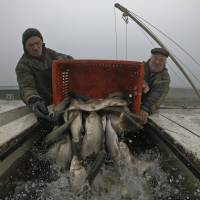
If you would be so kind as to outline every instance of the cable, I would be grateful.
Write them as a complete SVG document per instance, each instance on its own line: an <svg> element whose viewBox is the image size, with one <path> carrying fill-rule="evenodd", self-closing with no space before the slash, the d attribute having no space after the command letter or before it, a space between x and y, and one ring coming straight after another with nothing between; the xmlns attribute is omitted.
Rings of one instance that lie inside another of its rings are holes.
<svg viewBox="0 0 200 200"><path fill-rule="evenodd" d="M145 36L152 46L153 47L155 47L153 43L149 37L143 29L140 29ZM167 64L171 69L177 76L177 77L181 78L179 79L186 83L188 84L187 81L180 77L176 72L177 71L174 71L172 67L169 63ZM140 20L136 17L139 22ZM147 29L149 29L148 26Z"/></svg>
<svg viewBox="0 0 200 200"><path fill-rule="evenodd" d="M197 81L200 85L200 79L187 67L181 60L181 59L174 55L175 58L188 70L191 74L192 76L193 74L193 76Z"/></svg>
<svg viewBox="0 0 200 200"><path fill-rule="evenodd" d="M186 69L188 69L188 71L192 74L195 79L200 83L200 80L190 71L192 70L189 70L183 63L183 62L180 61L180 59L178 59ZM149 41L152 45L153 47L154 45L153 44L147 35L144 31L142 28L142 30L143 32ZM182 80L184 80L185 83L186 81L179 76L173 69L171 66L172 71ZM137 15L133 13L131 14L134 14L136 19L141 22L141 20L139 18L142 18L140 17L138 18L138 15ZM150 30L149 27L148 28L145 24L144 26L149 30ZM167 36L167 35L163 33L163 34ZM154 27L153 24L152 26Z"/></svg>
<svg viewBox="0 0 200 200"><path fill-rule="evenodd" d="M177 77L185 83L186 83L187 86L188 84L188 82L184 79L173 69L172 64L171 66L168 62L167 65L168 66L169 66L171 70L175 73Z"/></svg>
<svg viewBox="0 0 200 200"><path fill-rule="evenodd" d="M152 41L148 36L146 32L142 29L140 29L147 39L152 46L152 47L156 47L155 46Z"/></svg>
<svg viewBox="0 0 200 200"><path fill-rule="evenodd" d="M179 44L171 38L166 34L156 27L146 20L138 15L134 13L129 11L129 12L135 16L136 17L141 19L146 23L153 27L155 29L160 33L163 35L177 46L187 55L200 67L200 63L187 51Z"/></svg>
<svg viewBox="0 0 200 200"><path fill-rule="evenodd" d="M192 134L200 138L200 135L199 135L185 127L173 120L161 114L160 113L161 116L176 124L184 129L188 131Z"/></svg>
<svg viewBox="0 0 200 200"><path fill-rule="evenodd" d="M170 68L176 75L179 79L188 84L188 82L180 76L178 74L168 62L167 65L167 66L171 67ZM148 36L143 30L144 29L141 29L148 41L151 43L152 47L155 47L153 43Z"/></svg>
<svg viewBox="0 0 200 200"><path fill-rule="evenodd" d="M115 51L116 61L118 58L118 41L117 32L117 28L116 15L116 11L114 6L114 12L115 26Z"/></svg>
<svg viewBox="0 0 200 200"><path fill-rule="evenodd" d="M127 55L128 49L128 45L127 40L128 42L127 29L127 22L126 25L126 30L125 43L126 47L125 45L126 51L125 50L126 53L125 58L127 61Z"/></svg>
<svg viewBox="0 0 200 200"><path fill-rule="evenodd" d="M125 58L127 61L127 50L128 48L127 45L128 47L127 43L128 45L127 40L128 36L127 35L127 28L128 20L128 16L124 14L122 16L123 21L124 20L126 28L125 26Z"/></svg>

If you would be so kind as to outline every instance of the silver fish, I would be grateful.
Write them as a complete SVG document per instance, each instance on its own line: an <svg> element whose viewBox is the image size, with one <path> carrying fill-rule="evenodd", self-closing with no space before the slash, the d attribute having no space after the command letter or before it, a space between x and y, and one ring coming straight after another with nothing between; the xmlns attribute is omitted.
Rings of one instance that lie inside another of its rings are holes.
<svg viewBox="0 0 200 200"><path fill-rule="evenodd" d="M108 151L110 154L113 160L117 161L119 159L120 153L118 137L115 131L112 126L111 122L110 117L108 117L106 125L106 144Z"/></svg>
<svg viewBox="0 0 200 200"><path fill-rule="evenodd" d="M99 115L95 112L91 112L88 116L85 123L85 134L83 138L82 146L81 151L82 158L86 158L86 157L91 155L94 154L96 155L100 150L102 148L103 142L103 129L101 120Z"/></svg>
<svg viewBox="0 0 200 200"><path fill-rule="evenodd" d="M70 170L70 181L73 193L74 192L78 192L81 188L81 187L85 182L85 181L87 174L85 169L81 163L81 162L78 158L77 156L73 156L71 163Z"/></svg>
<svg viewBox="0 0 200 200"><path fill-rule="evenodd" d="M61 143L63 143L63 140L60 140L60 141L51 146L48 151L46 155L47 159L52 160L50 161L55 162L57 157L58 150Z"/></svg>
<svg viewBox="0 0 200 200"><path fill-rule="evenodd" d="M65 169L69 168L71 162L72 156L72 148L71 139L69 135L68 134L65 138L65 141L62 143L60 145L58 149L57 157L56 158L56 162L61 169Z"/></svg>
<svg viewBox="0 0 200 200"><path fill-rule="evenodd" d="M100 118L102 119L102 124L103 130L105 133L106 127L106 122L107 118L106 120L106 115L104 115Z"/></svg>
<svg viewBox="0 0 200 200"><path fill-rule="evenodd" d="M115 131L118 135L121 135L122 132L123 134L125 130L124 127L123 120L124 114L122 113L114 113L116 114L112 113L114 114L110 114L110 117L111 123Z"/></svg>
<svg viewBox="0 0 200 200"><path fill-rule="evenodd" d="M50 142L53 141L58 137L59 133L58 131L57 131L59 127L57 126L56 126L52 129L54 130L51 132L45 137L44 142L46 144L52 143Z"/></svg>
<svg viewBox="0 0 200 200"><path fill-rule="evenodd" d="M54 106L53 107L53 111L56 112L60 112L65 110L70 101L70 98L69 97L65 97L60 103Z"/></svg>
<svg viewBox="0 0 200 200"><path fill-rule="evenodd" d="M67 135L61 140L56 143L50 147L46 155L48 159L52 161L54 163L58 164L59 168L64 169L68 168L70 164L72 157L72 150L71 139L69 135Z"/></svg>
<svg viewBox="0 0 200 200"><path fill-rule="evenodd" d="M120 154L120 159L126 167L131 168L136 161L135 160L132 154L129 149L129 148L125 142L121 141L119 142Z"/></svg>
<svg viewBox="0 0 200 200"><path fill-rule="evenodd" d="M64 111L69 104L70 102L70 97L68 96L66 96L59 104L55 105L49 107L50 111L50 114L51 118L54 122L58 122L61 118L63 115Z"/></svg>
<svg viewBox="0 0 200 200"><path fill-rule="evenodd" d="M71 116L72 115L76 115L76 117L72 122L70 128L72 135L72 141L75 143L79 143L81 139L81 133L83 132L82 117L82 113L80 111L72 111L69 115L70 118ZM73 113L75 112L75 114Z"/></svg>
<svg viewBox="0 0 200 200"><path fill-rule="evenodd" d="M76 117L76 113L77 114L76 112L68 121L67 119L67 122L60 126L58 126L54 127L53 131L48 134L45 139L44 142L46 146L49 146L55 143L59 140L60 140L60 137L62 140L63 134L63 133L67 134L69 133L65 131L69 128L69 127L72 122Z"/></svg>
<svg viewBox="0 0 200 200"><path fill-rule="evenodd" d="M83 126L82 123L82 115L81 111L76 110L72 110L70 111L66 110L64 114L64 118L65 122L67 122L72 121L70 127L71 132L72 136L73 153L79 156L80 154L80 147L82 139Z"/></svg>
<svg viewBox="0 0 200 200"><path fill-rule="evenodd" d="M127 106L127 102L124 100L117 98L109 98L107 99L91 99L85 102L81 101L78 101L78 100L71 103L68 109L69 110L81 110L90 112L95 111L97 111L107 107L116 106Z"/></svg>
<svg viewBox="0 0 200 200"><path fill-rule="evenodd" d="M125 91L127 92L123 91L125 92L119 91L115 91L117 92L113 92L109 94L108 94L106 98L115 98L128 99L132 99L133 95L129 92Z"/></svg>
<svg viewBox="0 0 200 200"><path fill-rule="evenodd" d="M135 133L142 129L143 127L132 117L132 113L130 111L127 107L123 107L121 114L120 112L112 112L111 117L111 122L113 126L113 127L118 134L119 135L125 134L129 132L134 133ZM113 110L115 109L114 107Z"/></svg>

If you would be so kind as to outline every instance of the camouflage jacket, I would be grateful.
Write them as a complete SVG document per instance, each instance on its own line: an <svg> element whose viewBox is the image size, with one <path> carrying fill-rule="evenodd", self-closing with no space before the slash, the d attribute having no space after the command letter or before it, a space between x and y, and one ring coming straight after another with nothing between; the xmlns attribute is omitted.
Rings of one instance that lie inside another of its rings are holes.
<svg viewBox="0 0 200 200"><path fill-rule="evenodd" d="M37 96L42 98L45 102L48 105L52 104L52 81L51 70L52 62L53 60L66 59L72 59L72 57L70 56L58 53L50 49L44 47L44 49L42 57L38 59L39 58L34 58L25 53L20 59L16 67L16 72L18 84L19 85L20 95L23 101L27 104L27 103L30 98L30 97Z"/></svg>
<svg viewBox="0 0 200 200"><path fill-rule="evenodd" d="M147 63L144 63L144 79L149 86L150 89L148 93L142 95L142 102L141 109L148 112L150 114L154 113L159 107L163 102L169 90L170 78L170 77L166 68L162 71L158 73L153 73L152 75L151 71L150 73L149 62L145 62Z"/></svg>

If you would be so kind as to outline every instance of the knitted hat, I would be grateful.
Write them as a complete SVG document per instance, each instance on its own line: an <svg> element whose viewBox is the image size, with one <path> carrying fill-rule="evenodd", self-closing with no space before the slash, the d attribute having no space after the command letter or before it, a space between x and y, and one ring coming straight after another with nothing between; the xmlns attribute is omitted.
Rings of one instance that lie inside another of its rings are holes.
<svg viewBox="0 0 200 200"><path fill-rule="evenodd" d="M43 38L42 35L37 29L33 28L29 28L25 30L22 36L22 42L24 47L25 45L27 40L32 37L34 36L38 36L43 42Z"/></svg>

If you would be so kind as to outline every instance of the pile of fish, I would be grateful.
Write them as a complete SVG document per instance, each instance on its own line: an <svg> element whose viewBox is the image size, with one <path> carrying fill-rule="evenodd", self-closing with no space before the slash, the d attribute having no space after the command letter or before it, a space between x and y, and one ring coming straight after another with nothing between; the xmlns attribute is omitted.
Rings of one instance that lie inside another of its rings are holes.
<svg viewBox="0 0 200 200"><path fill-rule="evenodd" d="M134 161L134 159L127 145L124 141L124 136L129 132L138 132L142 127L142 122L139 117L131 112L128 107L130 102L123 98L119 92L108 95L105 99L94 99L70 98L70 103L68 98L64 99L61 103L54 108L54 114L57 115L59 114L64 122L62 125L55 127L53 131L46 136L45 143L48 148L47 156L51 161L55 163L63 170L69 170L72 191L79 192L85 185L90 186L94 180L105 159L110 159L116 167L117 170L122 167L131 166ZM89 168L86 163L90 163Z"/></svg>

